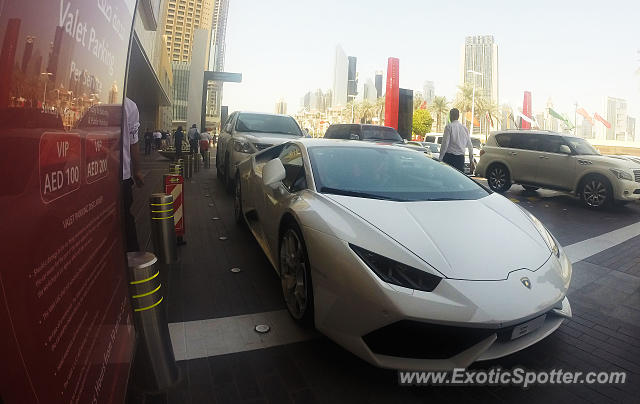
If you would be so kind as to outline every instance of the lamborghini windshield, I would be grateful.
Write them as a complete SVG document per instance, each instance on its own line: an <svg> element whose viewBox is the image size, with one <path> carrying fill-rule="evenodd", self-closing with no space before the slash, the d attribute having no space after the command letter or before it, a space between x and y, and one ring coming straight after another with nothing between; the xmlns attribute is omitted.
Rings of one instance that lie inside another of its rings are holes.
<svg viewBox="0 0 640 404"><path fill-rule="evenodd" d="M375 199L399 201L433 201L478 199L488 195L487 191L461 173L439 162L433 160L423 153L408 150L396 147L315 146L308 149L317 192Z"/></svg>

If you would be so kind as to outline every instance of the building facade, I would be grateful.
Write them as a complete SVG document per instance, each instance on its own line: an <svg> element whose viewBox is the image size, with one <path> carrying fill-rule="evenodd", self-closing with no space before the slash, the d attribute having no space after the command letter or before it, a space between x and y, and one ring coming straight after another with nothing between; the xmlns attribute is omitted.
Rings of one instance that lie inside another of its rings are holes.
<svg viewBox="0 0 640 404"><path fill-rule="evenodd" d="M424 101L426 101L428 105L431 105L435 97L435 91L434 82L432 81L425 81L423 87L423 97Z"/></svg>
<svg viewBox="0 0 640 404"><path fill-rule="evenodd" d="M280 99L276 104L275 109L275 113L278 114L287 114L287 103L283 100L285 99Z"/></svg>
<svg viewBox="0 0 640 404"><path fill-rule="evenodd" d="M462 49L461 72L461 83L473 85L475 80L476 95L480 95L489 98L495 103L499 105L499 101L498 92L499 88L498 83L499 79L498 74L498 48L493 36L468 36ZM478 72L482 75L480 76L468 71Z"/></svg>
<svg viewBox="0 0 640 404"><path fill-rule="evenodd" d="M381 71L376 71L375 75L375 79L376 97L378 98L382 97L383 93L383 72Z"/></svg>
<svg viewBox="0 0 640 404"><path fill-rule="evenodd" d="M212 14L211 31L211 38L209 64L208 70L224 72L226 41L226 31L229 0L215 0ZM221 105L223 90L223 84L220 82L208 82L207 87L206 119L208 127L214 127L219 126L221 118Z"/></svg>
<svg viewBox="0 0 640 404"><path fill-rule="evenodd" d="M604 129L605 133L605 140L632 141L633 137L628 136L627 132L628 116L628 112L627 101L623 99L612 97L606 97L605 102L606 119L612 127Z"/></svg>
<svg viewBox="0 0 640 404"><path fill-rule="evenodd" d="M357 65L357 58L353 56L349 56L348 58L347 93L347 101L353 101L358 94L358 88Z"/></svg>
<svg viewBox="0 0 640 404"><path fill-rule="evenodd" d="M348 71L349 63L346 55L342 47L337 45L335 52L332 97L332 105L335 107L342 107L346 105L348 99L347 96Z"/></svg>

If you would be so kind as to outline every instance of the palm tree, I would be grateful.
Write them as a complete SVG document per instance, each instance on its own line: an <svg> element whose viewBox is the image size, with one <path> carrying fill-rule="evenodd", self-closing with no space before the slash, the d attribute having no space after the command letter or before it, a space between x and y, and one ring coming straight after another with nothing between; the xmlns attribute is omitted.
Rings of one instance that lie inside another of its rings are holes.
<svg viewBox="0 0 640 404"><path fill-rule="evenodd" d="M466 112L470 112L472 108L473 96L473 86L469 83L465 83L464 85L458 86L460 92L457 94L453 104L456 108L460 110L461 115L463 119L463 124L467 125L466 124Z"/></svg>
<svg viewBox="0 0 640 404"><path fill-rule="evenodd" d="M363 123L368 124L372 123L372 119L376 113L376 105L372 104L369 100L364 100L357 104L356 108L358 117L360 118L359 122Z"/></svg>
<svg viewBox="0 0 640 404"><path fill-rule="evenodd" d="M377 99L375 103L375 108L378 119L378 124L381 126L385 116L385 97L383 96Z"/></svg>
<svg viewBox="0 0 640 404"><path fill-rule="evenodd" d="M500 120L500 110L497 104L490 99L485 97L477 97L476 100L475 110L474 112L479 122L484 122L483 128L483 132L486 135L485 140L489 133L489 127L496 125Z"/></svg>
<svg viewBox="0 0 640 404"><path fill-rule="evenodd" d="M445 96L435 96L430 107L431 112L436 116L436 132L442 132L442 123L445 119L444 117L447 113L449 108L449 104Z"/></svg>

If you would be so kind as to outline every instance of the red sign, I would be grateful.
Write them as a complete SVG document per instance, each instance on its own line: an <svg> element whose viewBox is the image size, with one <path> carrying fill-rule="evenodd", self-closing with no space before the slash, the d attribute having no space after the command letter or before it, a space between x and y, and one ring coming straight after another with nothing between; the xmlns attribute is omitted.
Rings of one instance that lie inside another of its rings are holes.
<svg viewBox="0 0 640 404"><path fill-rule="evenodd" d="M135 339L132 314L128 294L120 174L121 121L124 81L135 1L124 0L94 1L56 1L23 0L3 2L0 18L0 142L3 152L1 160L0 211L3 235L0 247L0 401L7 403L111 403L124 402Z"/></svg>
<svg viewBox="0 0 640 404"><path fill-rule="evenodd" d="M531 94L529 91L525 91L524 93L523 108L523 115L530 119L532 118L532 107L531 102L532 104ZM523 119L522 118L521 128L524 129L531 129L531 123Z"/></svg>
<svg viewBox="0 0 640 404"><path fill-rule="evenodd" d="M398 126L399 100L399 59L391 57L388 60L387 80L385 100L385 126L392 127L397 130Z"/></svg>

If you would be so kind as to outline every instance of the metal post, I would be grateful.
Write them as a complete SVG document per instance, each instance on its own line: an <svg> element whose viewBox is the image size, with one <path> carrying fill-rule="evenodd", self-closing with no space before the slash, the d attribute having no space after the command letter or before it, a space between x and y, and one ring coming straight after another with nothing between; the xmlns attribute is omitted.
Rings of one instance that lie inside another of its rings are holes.
<svg viewBox="0 0 640 404"><path fill-rule="evenodd" d="M204 156L204 168L210 168L210 150L206 150Z"/></svg>
<svg viewBox="0 0 640 404"><path fill-rule="evenodd" d="M150 252L128 252L127 257L130 275L129 288L136 327L139 337L135 365L136 380L143 388L156 391L165 390L173 385L178 381L179 375L169 333L165 308L162 304L163 298L160 271L156 266L157 258Z"/></svg>
<svg viewBox="0 0 640 404"><path fill-rule="evenodd" d="M150 196L149 200L151 223L151 235L154 251L161 264L174 264L177 260L176 237L174 221L174 200L172 194L159 193L155 193ZM163 184L166 182L163 177Z"/></svg>
<svg viewBox="0 0 640 404"><path fill-rule="evenodd" d="M185 160L186 159L182 158L178 160L178 163L180 167L180 175L184 177L186 172L185 167L186 169L186 165Z"/></svg>
<svg viewBox="0 0 640 404"><path fill-rule="evenodd" d="M184 178L188 179L191 178L192 168L192 161L191 154L185 154L184 159Z"/></svg>
<svg viewBox="0 0 640 404"><path fill-rule="evenodd" d="M201 158L200 153L195 153L193 154L194 168L194 172L199 172L200 168L200 160Z"/></svg>

